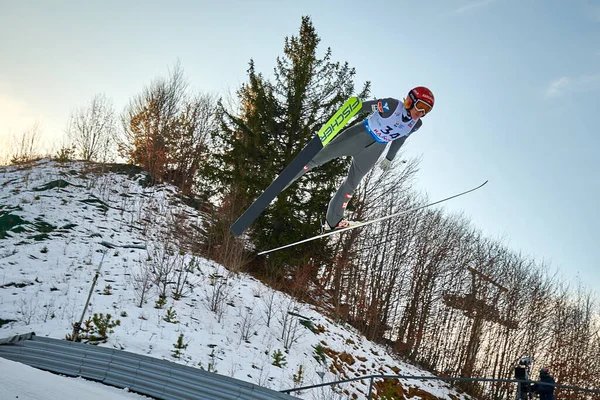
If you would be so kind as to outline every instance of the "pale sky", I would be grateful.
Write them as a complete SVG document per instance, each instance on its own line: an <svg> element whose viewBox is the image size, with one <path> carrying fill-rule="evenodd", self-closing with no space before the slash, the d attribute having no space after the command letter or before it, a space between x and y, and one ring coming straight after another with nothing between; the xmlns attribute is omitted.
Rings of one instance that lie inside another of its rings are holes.
<svg viewBox="0 0 600 400"><path fill-rule="evenodd" d="M357 88L370 79L373 96L402 98L412 86L427 85L437 97L434 111L424 119L423 128L405 143L403 157L422 157L418 186L435 200L469 188L489 179L490 183L480 191L446 204L448 212L462 212L490 237L501 239L512 249L545 260L567 280L578 279L600 293L600 211L600 178L598 156L600 143L600 2L591 0L441 0L424 2L404 1L235 1L104 1L100 2L0 0L0 148L4 148L10 137L41 121L47 146L58 141L73 108L85 106L96 93L105 93L118 111L156 77L165 76L179 58L193 89L223 95L234 92L247 77L248 60L255 59L257 71L269 75L282 52L284 37L296 34L303 15L310 15L321 40L321 51L332 47L334 61L347 61L357 70Z"/></svg>

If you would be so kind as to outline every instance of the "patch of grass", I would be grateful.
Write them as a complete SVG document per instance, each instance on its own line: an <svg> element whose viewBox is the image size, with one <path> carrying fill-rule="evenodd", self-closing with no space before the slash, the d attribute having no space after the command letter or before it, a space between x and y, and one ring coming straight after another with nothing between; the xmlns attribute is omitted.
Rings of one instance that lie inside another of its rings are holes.
<svg viewBox="0 0 600 400"><path fill-rule="evenodd" d="M72 185L72 184L62 179L57 179L59 180L52 181L46 184L36 188L33 188L33 191L44 191L56 188L64 188ZM76 186L78 185L74 185L72 186Z"/></svg>
<svg viewBox="0 0 600 400"><path fill-rule="evenodd" d="M49 239L49 235L46 233L40 233L42 234L34 235L27 238L32 239L36 241L42 241L48 239Z"/></svg>
<svg viewBox="0 0 600 400"><path fill-rule="evenodd" d="M156 185L157 181L149 174L145 174L145 176L138 179L137 181L141 187L145 188L150 187Z"/></svg>
<svg viewBox="0 0 600 400"><path fill-rule="evenodd" d="M17 171L23 171L30 170L34 167L39 165L43 163L36 163L39 161L43 159L43 157L37 157L29 159L16 159L16 157L12 159L12 164L19 167L14 170Z"/></svg>
<svg viewBox="0 0 600 400"><path fill-rule="evenodd" d="M29 224L27 221L16 215L9 213L5 213L0 216L0 240L11 236L6 232L13 230L17 227L21 227L22 230L22 225Z"/></svg>
<svg viewBox="0 0 600 400"><path fill-rule="evenodd" d="M39 221L35 223L34 224L38 232L43 233L49 233L55 230L57 226L55 226L43 221Z"/></svg>
<svg viewBox="0 0 600 400"><path fill-rule="evenodd" d="M2 326L12 322L16 322L16 320L4 319L0 318L0 327L2 327Z"/></svg>
<svg viewBox="0 0 600 400"><path fill-rule="evenodd" d="M156 182L151 178L149 174L145 172L143 168L135 165L127 164L109 163L107 164L98 164L90 167L88 172L93 173L106 173L110 172L122 175L126 175L129 179L133 180L136 176L143 175L137 180L141 187L153 186Z"/></svg>
<svg viewBox="0 0 600 400"><path fill-rule="evenodd" d="M12 179L5 182L3 182L1 186L4 187L5 187L9 184L13 182L19 181L18 180L17 178L14 179Z"/></svg>
<svg viewBox="0 0 600 400"><path fill-rule="evenodd" d="M106 164L102 167L106 169L105 171L126 175L131 178L132 178L139 174L143 174L145 172L142 167L129 164L122 164L114 163L112 164Z"/></svg>
<svg viewBox="0 0 600 400"><path fill-rule="evenodd" d="M177 195L175 196L184 204L196 210L201 211L210 212L210 202L206 198L194 195L195 196L191 196Z"/></svg>
<svg viewBox="0 0 600 400"><path fill-rule="evenodd" d="M77 224L71 223L65 225L60 228L62 230L70 230L77 226Z"/></svg>
<svg viewBox="0 0 600 400"><path fill-rule="evenodd" d="M4 285L0 285L0 288L10 288L8 287L22 288L33 285L35 284L32 282L21 282L17 283L15 282L11 282Z"/></svg>
<svg viewBox="0 0 600 400"><path fill-rule="evenodd" d="M4 205L0 204L0 217L5 215L9 213L11 211L23 211L22 207L20 205L18 206L10 207L12 206Z"/></svg>
<svg viewBox="0 0 600 400"><path fill-rule="evenodd" d="M108 205L101 200L96 198L88 198L90 199L80 200L78 201L95 206L99 211L103 212L107 212L109 208Z"/></svg>

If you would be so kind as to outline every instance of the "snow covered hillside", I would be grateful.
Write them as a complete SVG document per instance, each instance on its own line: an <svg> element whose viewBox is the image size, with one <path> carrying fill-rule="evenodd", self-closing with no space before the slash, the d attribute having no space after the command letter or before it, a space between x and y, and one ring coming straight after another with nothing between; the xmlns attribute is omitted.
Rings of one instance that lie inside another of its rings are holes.
<svg viewBox="0 0 600 400"><path fill-rule="evenodd" d="M349 326L336 324L310 307L268 287L248 275L230 273L222 266L184 251L174 250L168 227L175 225L187 232L198 232L202 218L177 198L175 189L166 185L144 187L145 175L132 168L114 166L106 173L98 165L81 163L58 163L46 159L27 166L0 167L0 338L30 332L63 340L72 330L72 324L80 319L94 276L100 265L99 275L84 320L82 335L85 341L193 366L279 390L371 374L432 375L389 355L385 348L366 340ZM328 399L365 398L369 381L344 384L335 388L314 389L290 394L306 399ZM442 382L402 381L403 390L421 398L466 398Z"/></svg>

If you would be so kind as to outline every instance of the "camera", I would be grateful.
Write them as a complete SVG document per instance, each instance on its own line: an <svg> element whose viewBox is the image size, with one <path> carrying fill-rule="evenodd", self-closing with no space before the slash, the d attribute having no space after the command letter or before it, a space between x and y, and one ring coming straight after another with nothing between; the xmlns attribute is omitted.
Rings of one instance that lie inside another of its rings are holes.
<svg viewBox="0 0 600 400"><path fill-rule="evenodd" d="M517 364L514 369L514 375L515 379L522 381L529 381L530 377L530 368L533 361L531 357L525 356L520 358ZM516 400L525 400L533 398L534 388L534 384L530 382L519 382L517 388Z"/></svg>
<svg viewBox="0 0 600 400"><path fill-rule="evenodd" d="M532 363L532 358L528 356L525 356L520 358L514 372L515 379L524 380L528 380L529 378L530 371L530 367Z"/></svg>

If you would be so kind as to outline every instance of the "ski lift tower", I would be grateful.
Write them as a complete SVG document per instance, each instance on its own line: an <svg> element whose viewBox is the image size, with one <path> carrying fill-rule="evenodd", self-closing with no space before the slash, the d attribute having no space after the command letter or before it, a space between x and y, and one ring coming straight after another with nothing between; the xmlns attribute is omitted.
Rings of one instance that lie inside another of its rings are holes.
<svg viewBox="0 0 600 400"><path fill-rule="evenodd" d="M500 315L497 305L501 295L508 292L506 288L487 275L482 273L471 267L466 267L471 273L471 279L470 292L464 296L449 294L444 295L444 301L446 305L452 308L463 310L468 318L473 320L463 366L461 373L461 377L471 377L480 345L483 325L484 321L489 321L497 323L510 329L518 329L518 322L507 318ZM490 260L489 265L493 264L494 260Z"/></svg>

